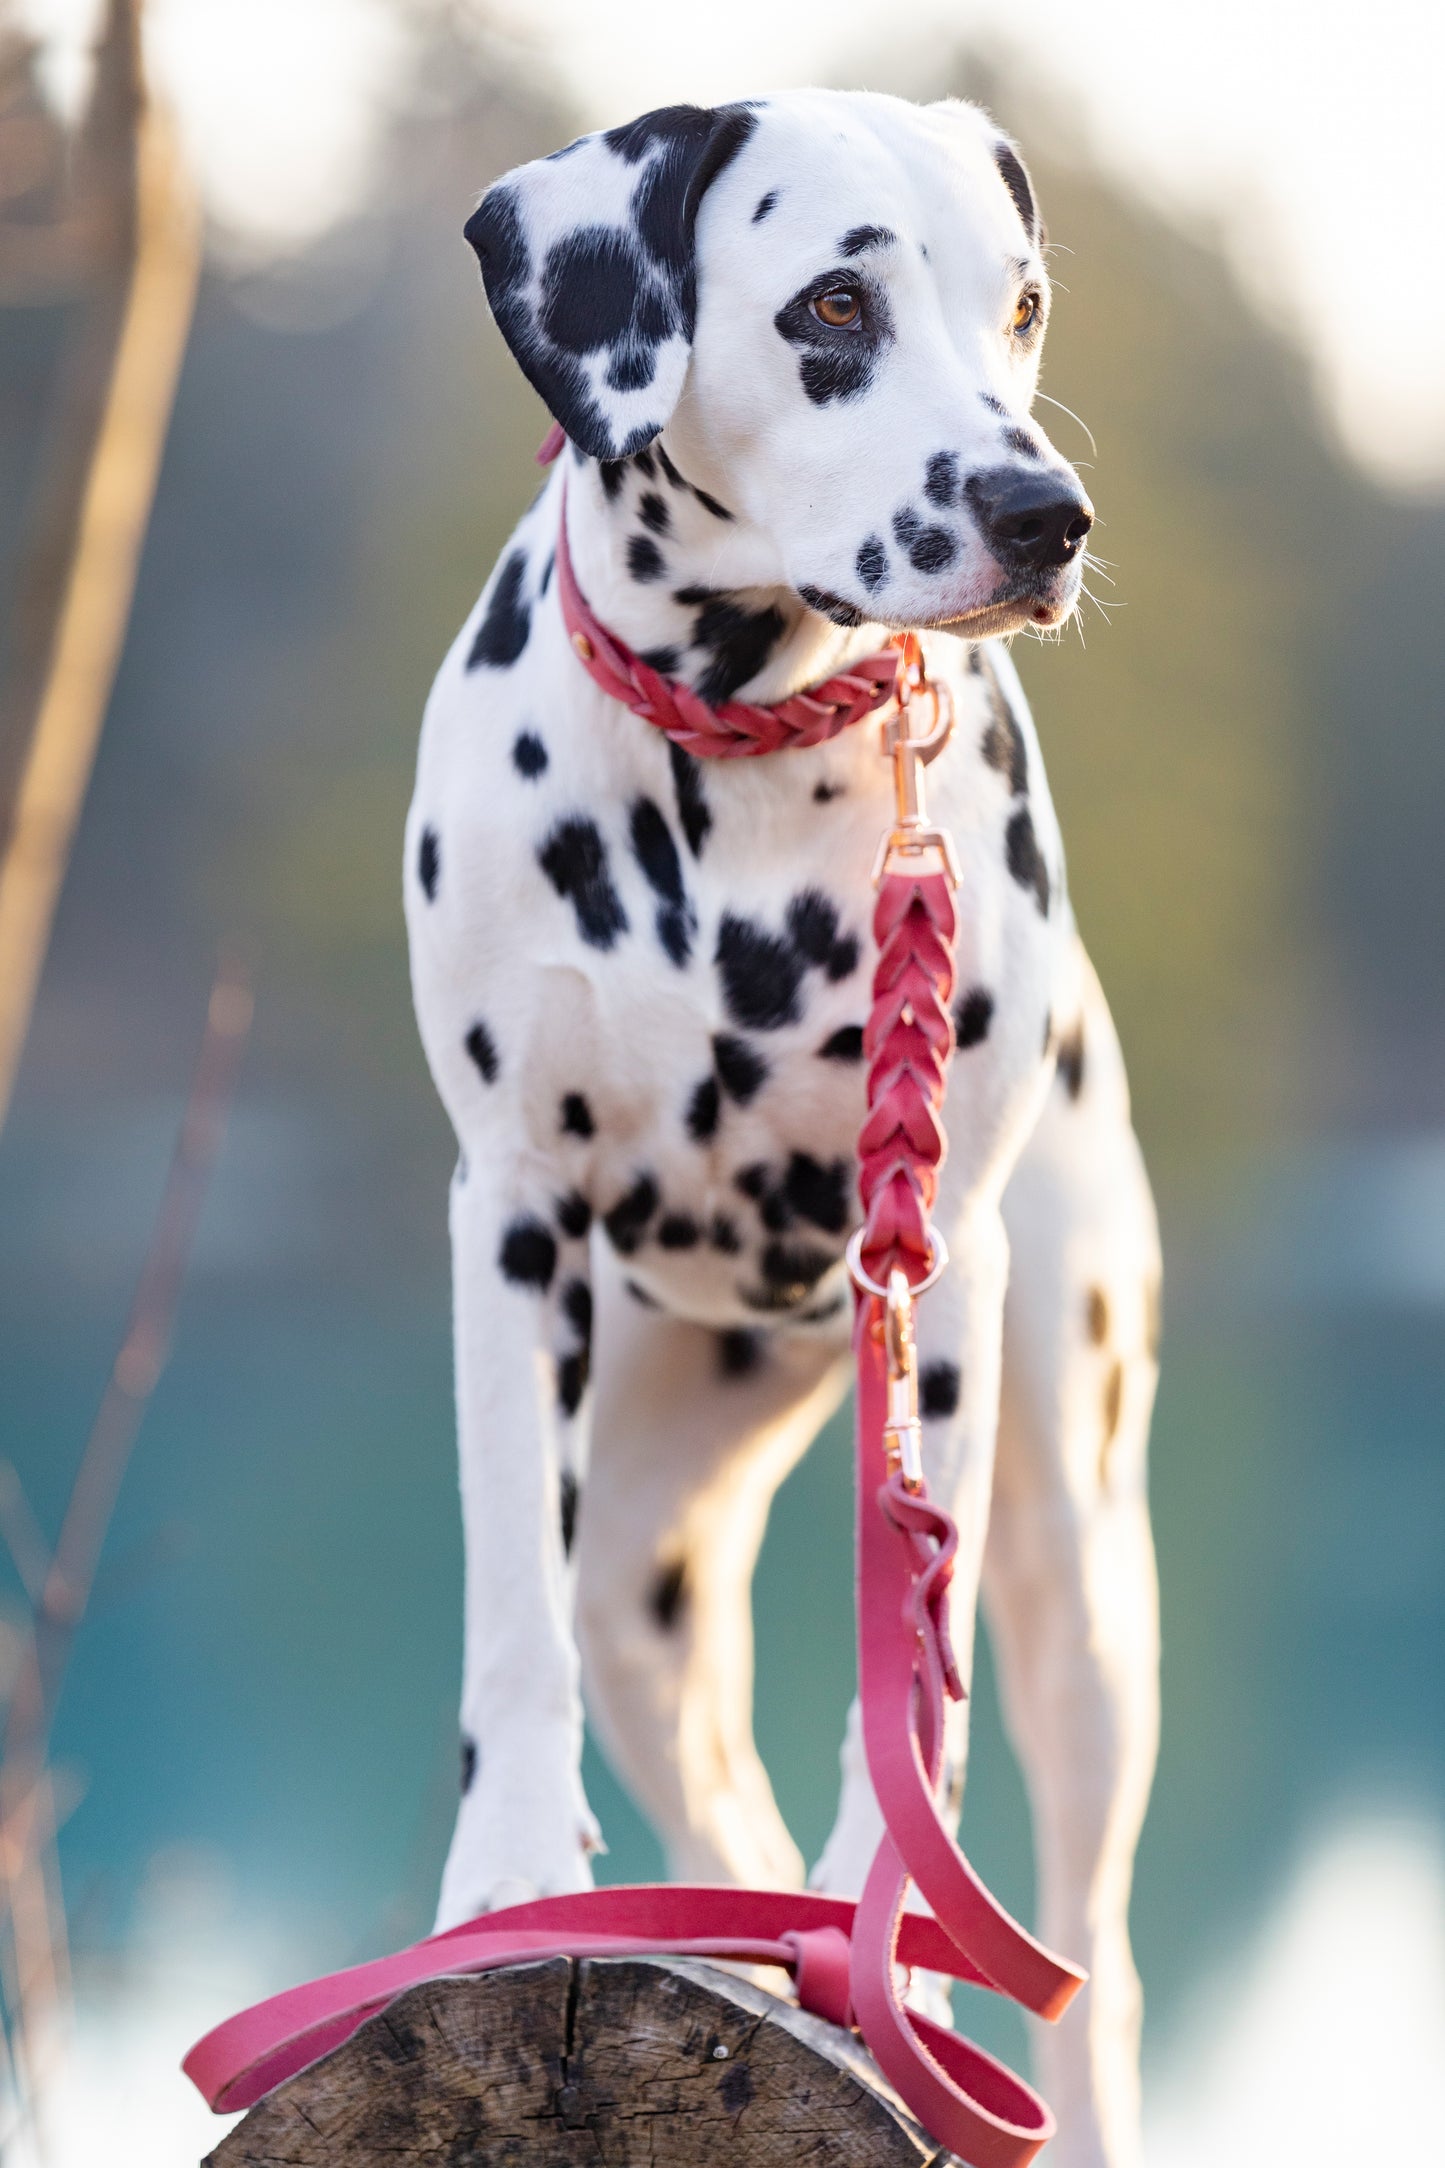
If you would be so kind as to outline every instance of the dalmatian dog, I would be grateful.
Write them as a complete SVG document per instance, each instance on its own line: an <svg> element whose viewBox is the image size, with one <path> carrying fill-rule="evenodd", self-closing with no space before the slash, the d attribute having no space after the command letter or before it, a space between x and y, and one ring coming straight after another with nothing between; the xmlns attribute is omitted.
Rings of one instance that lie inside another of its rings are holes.
<svg viewBox="0 0 1445 2168"><path fill-rule="evenodd" d="M961 1525L953 1627L965 1661L983 1595L1035 1825L1041 1934L1089 1968L1090 1985L1038 2052L1069 2168L1137 2163L1139 1989L1125 1915L1156 1739L1157 1605L1145 1483L1160 1271L1155 1221L1112 1021L1072 920L1057 822L1007 636L1060 625L1077 604L1092 513L1080 483L1031 414L1050 302L1043 227L1020 153L975 106L803 90L721 109L665 108L504 175L467 224L497 326L569 441L443 664L427 707L406 840L405 899L419 1031L461 1151L450 1195L457 1398L466 1566L461 1807L440 1893L439 1925L539 1894L583 1890L601 1840L579 1778L584 1706L683 1879L792 1887L804 1873L752 1740L750 1580L772 1494L847 1389L851 1296L842 1252L859 1215L854 1175L871 970L871 862L893 806L876 720L816 748L701 764L595 686L566 637L554 568L563 518L579 588L608 631L705 701L774 700L827 678L901 628L921 629L929 672L952 686L958 724L930 774L930 803L962 862L960 974L946 1112L949 1151L935 1214L951 1263L918 1312L928 1482ZM842 1802L813 1884L856 1895L880 1832L854 1712L843 1748ZM965 1744L961 1715L948 1750L957 1815Z"/></svg>

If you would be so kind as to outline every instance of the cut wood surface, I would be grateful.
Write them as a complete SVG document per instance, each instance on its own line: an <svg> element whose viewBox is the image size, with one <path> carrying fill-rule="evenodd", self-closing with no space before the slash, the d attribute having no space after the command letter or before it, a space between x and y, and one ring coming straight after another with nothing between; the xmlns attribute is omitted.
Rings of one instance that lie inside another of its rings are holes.
<svg viewBox="0 0 1445 2168"><path fill-rule="evenodd" d="M406 1991L341 2046L260 2101L209 2155L204 2168L401 2168L411 2163L457 2168L680 2168L727 2162L741 2168L794 2168L807 2161L853 2168L942 2168L951 2161L911 2122L856 2039L744 1979L692 1960L558 1958L478 1976L441 1978Z"/></svg>

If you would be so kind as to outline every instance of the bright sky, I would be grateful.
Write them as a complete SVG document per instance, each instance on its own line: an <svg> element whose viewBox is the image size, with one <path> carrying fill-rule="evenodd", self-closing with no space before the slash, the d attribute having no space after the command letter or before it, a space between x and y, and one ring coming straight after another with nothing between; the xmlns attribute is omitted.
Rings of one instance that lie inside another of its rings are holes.
<svg viewBox="0 0 1445 2168"><path fill-rule="evenodd" d="M535 53L539 72L563 76L590 122L609 123L661 102L719 99L829 76L862 82L886 42L890 61L927 86L927 54L985 36L1061 99L1102 160L1155 201L1217 231L1253 293L1314 355L1325 407L1356 455L1381 476L1410 488L1445 484L1445 280L1440 238L1445 197L1445 129L1440 120L1445 17L1436 0L1213 0L1194 6L1144 0L897 0L722 0L712 7L658 0L492 0L490 15ZM323 229L357 198L406 64L405 0L151 0L154 67L179 106L215 219L252 243L291 243ZM98 0L18 0L19 12L56 42L55 78L74 89L77 53Z"/></svg>

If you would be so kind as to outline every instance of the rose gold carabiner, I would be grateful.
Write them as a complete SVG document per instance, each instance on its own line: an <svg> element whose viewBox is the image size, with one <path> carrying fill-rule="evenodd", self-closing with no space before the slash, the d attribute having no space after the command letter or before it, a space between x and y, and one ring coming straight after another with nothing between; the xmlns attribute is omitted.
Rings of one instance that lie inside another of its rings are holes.
<svg viewBox="0 0 1445 2168"><path fill-rule="evenodd" d="M895 824L881 842L871 878L878 885L893 855L912 861L913 872L943 870L955 888L962 877L950 835L928 823L922 770L943 751L952 733L955 712L949 686L929 679L918 635L909 632L900 645L897 702L883 725L883 747L892 760L895 795ZM914 728L918 705L929 697L932 701L932 720L926 730Z"/></svg>

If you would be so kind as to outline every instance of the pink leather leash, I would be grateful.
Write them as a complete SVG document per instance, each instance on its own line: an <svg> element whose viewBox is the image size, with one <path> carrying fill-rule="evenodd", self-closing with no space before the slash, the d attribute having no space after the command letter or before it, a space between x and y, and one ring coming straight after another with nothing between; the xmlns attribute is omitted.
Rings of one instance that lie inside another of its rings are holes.
<svg viewBox="0 0 1445 2168"><path fill-rule="evenodd" d="M894 767L896 815L875 864L877 964L866 1036L868 1111L858 1144L863 1223L847 1253L857 1292L857 1623L865 1756L886 1828L858 1902L800 1893L692 1886L619 1887L537 1901L486 1915L400 1952L286 1991L227 2020L192 2048L183 2067L216 2111L239 2110L340 2043L401 1990L428 1979L558 1956L686 1955L778 1965L790 1973L801 2006L858 2032L901 2099L938 2143L975 2168L1025 2168L1055 2129L1049 2110L1026 2083L978 2047L903 2006L898 1971L916 1966L999 1991L1048 2020L1060 2016L1086 1975L1035 1940L986 1890L943 1823L936 1804L947 1698L963 1695L947 1632L947 1594L958 1537L951 1516L929 1500L923 1478L914 1332L915 1302L945 1267L947 1254L929 1219L945 1147L941 1113L951 1048L957 870L949 837L926 822L922 769L946 744L951 724L947 688L928 681L918 640L909 634L815 690L768 708L734 701L712 711L686 688L661 678L599 624L576 586L562 521L557 583L566 625L580 659L601 687L690 751L717 758L818 743L893 700L883 736ZM934 1917L904 1909L915 1884ZM930 728L914 730L919 708L932 701Z"/></svg>

